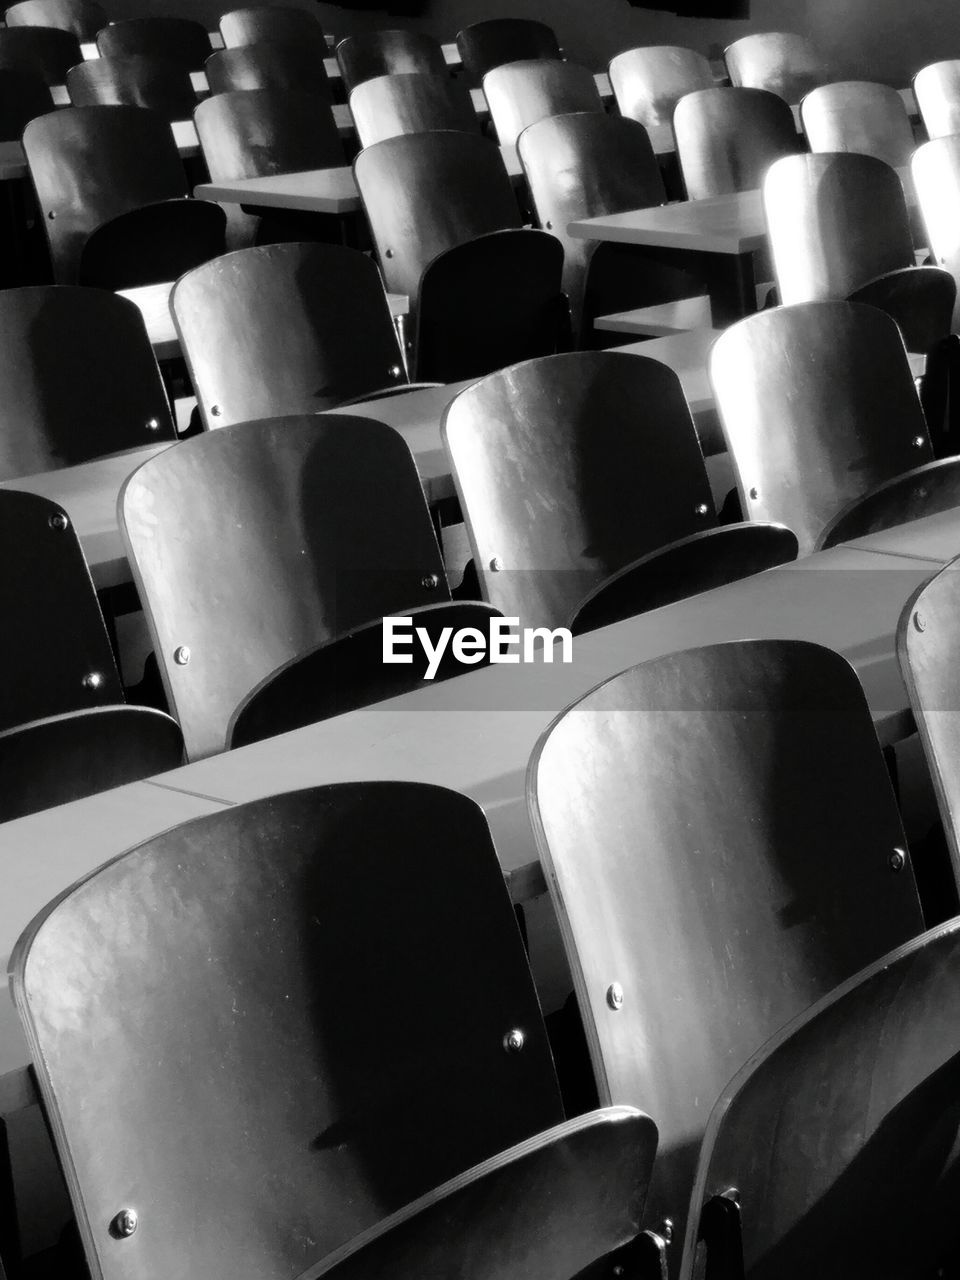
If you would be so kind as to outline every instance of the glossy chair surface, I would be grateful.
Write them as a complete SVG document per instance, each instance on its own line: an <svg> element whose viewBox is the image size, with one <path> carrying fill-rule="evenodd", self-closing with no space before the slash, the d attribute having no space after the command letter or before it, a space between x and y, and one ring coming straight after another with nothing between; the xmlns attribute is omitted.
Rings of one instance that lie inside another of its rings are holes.
<svg viewBox="0 0 960 1280"><path fill-rule="evenodd" d="M24 69L38 74L49 87L64 84L69 69L84 60L77 37L71 32L51 27L14 26L0 29L0 64Z"/></svg>
<svg viewBox="0 0 960 1280"><path fill-rule="evenodd" d="M63 1162L87 1258L104 1280L141 1274L173 1274L185 1265L202 1276L297 1275L363 1230L468 1168L560 1121L561 1113L548 1042L514 914L482 811L464 796L435 786L371 781L313 788L230 807L156 836L82 880L36 918L16 947L16 999L39 1070L39 1083ZM124 1208L137 1210L137 1230L119 1238L110 1227ZM207 1177L211 1150L218 1152L230 1177ZM522 1053L504 1049L511 1032L522 1033Z"/></svg>
<svg viewBox="0 0 960 1280"><path fill-rule="evenodd" d="M644 1102L658 1116L659 1150L645 1221L656 1230L667 1216L681 1238L700 1144L711 1108L732 1075L782 1026L859 969L921 932L922 916L893 791L859 679L844 657L806 642L768 640L694 648L643 663L608 680L564 711L541 737L527 773L530 813L574 980L602 1104Z"/></svg>
<svg viewBox="0 0 960 1280"><path fill-rule="evenodd" d="M931 140L949 136L960 132L960 60L947 60L927 65L914 76L913 87L916 101L926 133Z"/></svg>
<svg viewBox="0 0 960 1280"><path fill-rule="evenodd" d="M294 43L264 43L229 47L215 52L206 60L205 71L211 95L236 91L261 90L307 92L321 97L332 107L332 94L323 58L318 58L309 45Z"/></svg>
<svg viewBox="0 0 960 1280"><path fill-rule="evenodd" d="M716 87L690 93L679 100L674 115L674 129L678 157L688 198L692 200L759 188L771 164L782 157L796 153L800 147L792 112L783 99L765 89Z"/></svg>
<svg viewBox="0 0 960 1280"><path fill-rule="evenodd" d="M291 44L307 48L322 60L328 53L323 30L316 16L308 10L281 5L262 5L240 8L223 13L219 21L219 28L226 48L264 44Z"/></svg>
<svg viewBox="0 0 960 1280"><path fill-rule="evenodd" d="M960 285L960 136L945 136L927 142L917 149L911 163L911 171L929 243L935 262L949 271ZM954 310L952 325L953 332L960 332L960 304Z"/></svg>
<svg viewBox="0 0 960 1280"><path fill-rule="evenodd" d="M444 130L479 133L480 124L469 93L462 83L445 74L395 73L365 79L350 93L349 106L361 147L368 147L387 138L405 134Z"/></svg>
<svg viewBox="0 0 960 1280"><path fill-rule="evenodd" d="M557 59L562 56L554 31L544 23L535 20L522 18L500 18L476 22L462 29L457 35L457 45L465 72L472 81L478 84L489 71L506 63L536 58Z"/></svg>
<svg viewBox="0 0 960 1280"><path fill-rule="evenodd" d="M528 59L493 68L483 79L483 90L500 144L504 146L514 146L520 133L529 125L547 117L579 112L605 112L592 72L574 63L548 59Z"/></svg>
<svg viewBox="0 0 960 1280"><path fill-rule="evenodd" d="M188 72L180 63L152 56L134 55L126 57L103 57L90 59L70 69L65 83L73 106L119 105L149 108L170 122L191 119L197 104L197 98Z"/></svg>
<svg viewBox="0 0 960 1280"><path fill-rule="evenodd" d="M701 54L691 49L675 46L652 46L628 49L612 59L609 65L609 77L618 108L622 116L632 119L648 128L671 125L676 104L686 93L715 86L715 79L708 60Z"/></svg>
<svg viewBox="0 0 960 1280"><path fill-rule="evenodd" d="M440 42L425 33L411 30L387 29L354 33L340 41L336 48L336 55L345 87L348 93L365 81L385 75L406 74L450 75Z"/></svg>
<svg viewBox="0 0 960 1280"><path fill-rule="evenodd" d="M343 150L329 104L322 96L300 90L260 89L215 94L197 106L194 118L201 146L212 181L223 181L339 166L344 162Z"/></svg>
<svg viewBox="0 0 960 1280"><path fill-rule="evenodd" d="M19 142L27 124L36 117L53 111L55 107L50 90L39 75L32 71L10 67L0 67L0 141Z"/></svg>
<svg viewBox="0 0 960 1280"><path fill-rule="evenodd" d="M728 46L723 54L732 85L763 89L773 92L791 104L796 104L811 90L836 79L830 64L807 38L789 32L765 32L745 36Z"/></svg>
<svg viewBox="0 0 960 1280"><path fill-rule="evenodd" d="M803 128L812 152L853 152L874 157L897 169L907 165L916 146L910 120L899 92L887 85L862 81L845 81L817 87L805 96L800 107Z"/></svg>
<svg viewBox="0 0 960 1280"><path fill-rule="evenodd" d="M143 286L168 284L190 270L225 253L226 215L223 207L211 201L189 199L164 201L139 207L99 225L86 240L81 251L78 278L79 284L115 290L125 290Z"/></svg>
<svg viewBox="0 0 960 1280"><path fill-rule="evenodd" d="M69 32L82 42L95 40L98 31L108 23L107 11L93 0L22 0L6 9L4 20L8 28L23 26L60 29Z"/></svg>
<svg viewBox="0 0 960 1280"><path fill-rule="evenodd" d="M201 70L211 51L209 35L204 25L199 22L179 17L147 16L113 22L101 29L97 36L97 46L101 56L120 56L141 55L158 57L177 62L191 71Z"/></svg>

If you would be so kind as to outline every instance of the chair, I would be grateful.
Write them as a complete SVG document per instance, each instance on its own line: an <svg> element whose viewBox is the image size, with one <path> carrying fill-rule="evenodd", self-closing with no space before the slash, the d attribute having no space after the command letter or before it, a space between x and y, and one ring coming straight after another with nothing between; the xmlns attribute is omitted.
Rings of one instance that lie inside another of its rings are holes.
<svg viewBox="0 0 960 1280"><path fill-rule="evenodd" d="M910 120L900 94L888 85L861 81L846 81L818 87L807 94L801 104L801 119L811 152L853 152L874 157L896 169L907 165L916 146Z"/></svg>
<svg viewBox="0 0 960 1280"><path fill-rule="evenodd" d="M534 59L514 62L492 69L483 79L483 90L500 144L504 146L515 146L520 132L529 125L546 117L576 112L604 112L604 107L591 72L583 67L559 60Z"/></svg>
<svg viewBox="0 0 960 1280"><path fill-rule="evenodd" d="M27 1031L90 1265L107 1275L136 1258L148 1274L295 1276L374 1223L474 1165L560 1122L562 1116L547 1038L517 925L483 814L475 802L443 788L399 782L371 782L314 788L229 807L160 834L91 874L37 917L16 948L16 1003ZM230 1177L206 1177L214 1150ZM77 1016L65 1019L66 1000L73 1000Z"/></svg>
<svg viewBox="0 0 960 1280"><path fill-rule="evenodd" d="M388 290L415 298L426 266L443 251L488 232L519 227L521 222L518 206L498 148L487 139L462 132L444 131L389 138L361 151L354 161L354 173Z"/></svg>
<svg viewBox="0 0 960 1280"><path fill-rule="evenodd" d="M647 128L671 125L675 106L682 97L691 92L716 86L713 73L706 58L693 50L673 45L628 49L612 59L609 65L609 76L615 99L621 115L634 120Z"/></svg>
<svg viewBox="0 0 960 1280"><path fill-rule="evenodd" d="M93 0L22 0L6 9L4 20L8 28L23 26L60 29L71 33L81 42L93 41L101 28L107 25L109 19L105 10Z"/></svg>
<svg viewBox="0 0 960 1280"><path fill-rule="evenodd" d="M0 398L4 407L5 430L0 437L0 478L9 479L69 466L120 451L176 439L166 394L140 311L133 302L105 291L72 287L39 286L0 291Z"/></svg>
<svg viewBox="0 0 960 1280"><path fill-rule="evenodd" d="M704 541L722 543L731 530L719 528L697 435L677 375L664 364L637 355L613 352L581 352L532 361L490 375L458 394L446 409L441 427L484 596L507 616L519 616L525 626L568 626L577 631L580 610L614 575L624 617L644 611L644 585L658 576L648 557L696 534ZM769 541L770 555L763 567L794 558L796 544L788 530L757 529L756 538ZM699 590L742 576L732 554L724 570L713 563L714 580L700 583ZM624 579L636 561L641 560L634 593L624 589Z"/></svg>
<svg viewBox="0 0 960 1280"><path fill-rule="evenodd" d="M956 283L960 286L960 139L950 136L937 138L918 147L911 162L911 172L930 246L935 261L950 272ZM960 303L953 312L951 326L952 332L960 332Z"/></svg>
<svg viewBox="0 0 960 1280"><path fill-rule="evenodd" d="M148 108L171 122L191 119L197 104L197 98L188 73L181 64L152 56L135 55L127 57L103 57L90 59L70 69L67 75L66 86L73 106L121 105Z"/></svg>
<svg viewBox="0 0 960 1280"><path fill-rule="evenodd" d="M830 1280L844 1276L947 1275L955 1272L958 1240L954 1209L958 1174L955 1144L960 974L960 925L955 921L928 932L856 975L784 1028L729 1082L711 1117L697 1176L681 1275L688 1280L708 1258L708 1275L719 1261L718 1274L798 1280L813 1270Z"/></svg>
<svg viewBox="0 0 960 1280"><path fill-rule="evenodd" d="M401 73L379 76L361 81L350 94L349 106L361 147L369 147L384 139L404 134L441 130L451 130L479 134L480 125L469 94L462 83L445 74Z"/></svg>
<svg viewBox="0 0 960 1280"><path fill-rule="evenodd" d="M200 71L211 51L209 35L201 23L188 19L173 17L148 16L113 22L101 29L97 36L97 44L100 55L108 57L151 56L177 62L190 71Z"/></svg>
<svg viewBox="0 0 960 1280"><path fill-rule="evenodd" d="M36 117L51 112L55 109L50 89L38 75L30 71L16 68L0 68L0 141L19 141L27 124Z"/></svg>
<svg viewBox="0 0 960 1280"><path fill-rule="evenodd" d="M340 41L336 48L336 57L348 96L359 85L365 81L386 75L409 74L425 74L435 76L448 76L449 72L441 45L432 37L423 32L408 30L388 30L358 32Z"/></svg>
<svg viewBox="0 0 960 1280"><path fill-rule="evenodd" d="M759 640L713 645L655 658L607 680L564 711L543 734L531 758L527 784L530 815L573 976L602 1105L643 1103L658 1116L659 1146L645 1224L681 1240L699 1149L710 1109L730 1078L780 1027L860 969L921 932L922 916L893 790L859 680L845 658L807 641Z"/></svg>
<svg viewBox="0 0 960 1280"><path fill-rule="evenodd" d="M775 94L790 104L797 104L811 90L837 79L830 65L808 39L792 33L782 32L768 32L748 35L732 43L723 53L732 85L766 90Z"/></svg>
<svg viewBox="0 0 960 1280"><path fill-rule="evenodd" d="M425 1275L467 1276L480 1280L496 1280L522 1273L526 1280L555 1280L582 1274L587 1264L598 1261L618 1275L640 1261L639 1220L652 1165L655 1131L652 1121L630 1108L609 1108L574 1119L465 1173L362 1234L305 1274L303 1280L417 1280Z"/></svg>
<svg viewBox="0 0 960 1280"><path fill-rule="evenodd" d="M925 131L931 140L947 137L960 131L960 60L949 60L931 64L918 71L913 82L914 94Z"/></svg>
<svg viewBox="0 0 960 1280"><path fill-rule="evenodd" d="M456 41L464 70L471 81L479 84L488 72L506 63L537 58L560 59L562 55L555 33L545 24L534 20L521 18L502 18L476 22L462 29L457 35Z"/></svg>
<svg viewBox="0 0 960 1280"><path fill-rule="evenodd" d="M68 712L0 732L0 822L5 822L179 767L183 762L183 744L179 728L169 716L147 707L103 706L92 710Z"/></svg>
<svg viewBox="0 0 960 1280"><path fill-rule="evenodd" d="M374 263L360 252L339 246L309 243L265 246L238 251L196 269L176 282L170 306L206 427L212 428L263 417L314 413L406 382L401 352L380 276Z"/></svg>
<svg viewBox="0 0 960 1280"><path fill-rule="evenodd" d="M323 58L317 58L308 45L263 43L226 48L213 53L207 60L205 70L210 92L217 95L237 91L261 90L306 92L321 98L332 111L333 98Z"/></svg>
<svg viewBox="0 0 960 1280"><path fill-rule="evenodd" d="M960 503L960 476L953 460L933 463L930 438L900 333L892 318L871 305L828 301L778 307L741 320L719 336L710 355L710 374L718 410L736 474L742 509L752 519L781 520L796 533L803 554Z"/></svg>
<svg viewBox="0 0 960 1280"><path fill-rule="evenodd" d="M77 282L83 285L114 290L125 290L153 284L166 284L199 265L224 255L227 219L224 209L214 202L192 199L163 201L132 210L96 228L82 246Z"/></svg>
<svg viewBox="0 0 960 1280"><path fill-rule="evenodd" d="M268 675L290 660L363 624L422 605L445 604L451 598L416 467L404 438L387 426L358 417L313 414L238 424L228 430L203 433L146 462L127 481L119 497L120 524L169 699L182 728L191 760L223 749L232 715L242 700ZM227 511L230 537L223 537Z"/></svg>
<svg viewBox="0 0 960 1280"><path fill-rule="evenodd" d="M53 28L26 26L15 26L0 29L0 65L24 70L39 75L49 87L63 84L70 68L84 60L77 37L70 32Z"/></svg>
<svg viewBox="0 0 960 1280"><path fill-rule="evenodd" d="M693 200L758 188L769 166L777 159L797 152L801 147L789 105L776 95L762 89L721 87L697 91L686 95L678 102L674 115L674 130L679 161L688 199Z"/></svg>
<svg viewBox="0 0 960 1280"><path fill-rule="evenodd" d="M329 54L323 31L315 15L302 9L280 5L261 5L237 9L225 13L220 17L219 28L226 48L265 44L290 44L309 49L321 60Z"/></svg>

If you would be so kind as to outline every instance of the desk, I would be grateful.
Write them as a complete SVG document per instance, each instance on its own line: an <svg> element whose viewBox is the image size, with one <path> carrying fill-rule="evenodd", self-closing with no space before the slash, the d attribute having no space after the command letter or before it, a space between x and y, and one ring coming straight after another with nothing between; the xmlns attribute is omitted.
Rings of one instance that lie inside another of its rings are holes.
<svg viewBox="0 0 960 1280"><path fill-rule="evenodd" d="M960 555L960 509L953 509L914 521L908 524L853 540L849 544L852 548L881 555L888 554L892 547L897 555L935 562L941 567Z"/></svg>

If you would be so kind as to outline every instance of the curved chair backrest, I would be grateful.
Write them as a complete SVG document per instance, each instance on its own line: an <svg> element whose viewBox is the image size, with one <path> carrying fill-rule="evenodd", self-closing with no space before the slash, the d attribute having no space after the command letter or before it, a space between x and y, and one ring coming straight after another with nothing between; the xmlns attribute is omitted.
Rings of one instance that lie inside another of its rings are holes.
<svg viewBox="0 0 960 1280"><path fill-rule="evenodd" d="M178 768L183 762L183 740L178 724L167 715L151 708L105 705L94 710L75 711L34 721L0 733L0 823Z"/></svg>
<svg viewBox="0 0 960 1280"><path fill-rule="evenodd" d="M556 35L550 27L539 21L521 18L501 18L477 22L462 29L457 36L457 45L465 72L472 81L479 84L489 71L506 63L537 58L558 59L562 56Z"/></svg>
<svg viewBox="0 0 960 1280"><path fill-rule="evenodd" d="M922 916L893 791L859 679L843 656L801 641L760 640L714 645L659 657L611 678L564 711L543 734L531 758L527 782L530 814L574 979L602 1104L644 1102L657 1115L660 1142L646 1219L654 1228L668 1216L681 1239L699 1144L711 1107L734 1072L779 1028L856 971L921 932Z"/></svg>
<svg viewBox="0 0 960 1280"><path fill-rule="evenodd" d="M156 113L132 106L71 107L33 120L24 131L23 146L42 215L56 282L67 285L76 282L82 245L94 229L111 218L148 203L187 196L186 176L168 120Z"/></svg>
<svg viewBox="0 0 960 1280"><path fill-rule="evenodd" d="M525 625L567 625L585 594L618 569L666 543L717 524L714 506L696 431L677 375L663 363L631 354L595 351L564 354L531 361L494 373L462 391L448 407L441 425L485 598L508 616L519 616Z"/></svg>
<svg viewBox="0 0 960 1280"><path fill-rule="evenodd" d="M402 73L384 75L364 80L350 93L349 104L360 147L369 147L382 140L404 134L443 130L479 133L480 125L469 94L463 84L446 74Z"/></svg>
<svg viewBox="0 0 960 1280"><path fill-rule="evenodd" d="M830 299L841 300L877 276L914 265L913 241L902 183L894 169L872 156L842 152L794 155L773 162L763 182L763 202L770 248L780 300L784 304Z"/></svg>
<svg viewBox="0 0 960 1280"><path fill-rule="evenodd" d="M715 87L715 79L709 63L703 55L691 49L673 46L654 46L628 49L612 59L609 65L609 76L615 99L621 115L634 120L646 127L668 126L672 123L674 108L681 97L698 89Z"/></svg>
<svg viewBox="0 0 960 1280"><path fill-rule="evenodd" d="M829 64L807 38L783 31L750 34L732 43L723 53L732 85L769 90L792 104L799 103L807 92L836 78Z"/></svg>
<svg viewBox="0 0 960 1280"><path fill-rule="evenodd" d="M960 285L960 136L948 136L935 139L918 147L911 164L911 171L930 247L937 263L949 270ZM960 324L960 303L954 310L953 328L956 333Z"/></svg>
<svg viewBox="0 0 960 1280"><path fill-rule="evenodd" d="M97 44L100 56L122 56L139 55L160 57L184 65L190 71L200 71L211 51L209 34L200 22L182 18L151 16L112 22L98 33Z"/></svg>
<svg viewBox="0 0 960 1280"><path fill-rule="evenodd" d="M0 608L9 621L0 634L0 650L7 679L0 719L1 730L49 716L123 701L123 692L101 611L77 534L62 507L48 499L15 490L0 490L0 539L7 552L0 561ZM0 788L9 792L5 804L16 805L16 795L0 781Z"/></svg>
<svg viewBox="0 0 960 1280"><path fill-rule="evenodd" d="M336 55L344 84L348 94L362 82L384 75L413 74L448 75L449 71L441 46L437 40L423 32L389 29L377 31L359 32L340 41L336 49Z"/></svg>
<svg viewBox="0 0 960 1280"><path fill-rule="evenodd" d="M812 152L853 152L875 157L895 168L906 166L916 146L908 113L899 92L887 85L863 81L845 81L818 87L805 96L801 105L802 125Z"/></svg>
<svg viewBox="0 0 960 1280"><path fill-rule="evenodd" d="M35 919L16 947L16 1002L38 1065L40 1090L52 1121L88 1260L95 1275L117 1280L133 1265L144 1274L172 1274L185 1264L202 1275L296 1275L366 1228L457 1174L560 1120L561 1110L545 1029L510 900L482 811L462 794L422 784L371 781L297 791L231 807L172 829L113 860L65 893ZM110 1222L125 1207L137 1208L137 1231L118 1240ZM195 1176L214 1150L231 1171L228 1179ZM522 1053L505 1052L504 1037L522 1028Z"/></svg>
<svg viewBox="0 0 960 1280"><path fill-rule="evenodd" d="M955 1135L960 1008L960 924L955 921L927 933L853 977L778 1033L729 1083L711 1117L698 1171L682 1271L685 1280L695 1275L695 1254L722 1257L731 1244L743 1260L738 1275L799 1280L814 1269L826 1276L935 1274L956 1249L955 1193L958 1175ZM823 1256L823 1240L830 1239L828 1259Z"/></svg>
<svg viewBox="0 0 960 1280"><path fill-rule="evenodd" d="M68 73L66 83L72 105L79 107L102 105L123 105L150 109L170 122L191 119L197 104L197 98L187 70L179 63L159 58L140 55L125 57L103 57L90 59L72 68Z"/></svg>
<svg viewBox="0 0 960 1280"><path fill-rule="evenodd" d="M377 265L360 252L335 245L290 243L240 250L198 267L178 280L172 295L172 311L206 427L212 428L263 417L316 412L404 380L401 352Z"/></svg>
<svg viewBox="0 0 960 1280"><path fill-rule="evenodd" d="M198 136L211 179L221 181L340 166L345 162L338 130L328 103L321 96L297 90L262 89L215 94L198 106L194 116Z"/></svg>
<svg viewBox="0 0 960 1280"><path fill-rule="evenodd" d="M576 112L604 112L604 107L591 72L582 66L558 60L533 59L508 63L493 69L483 78L483 89L500 144L513 147L524 128L546 117Z"/></svg>
<svg viewBox="0 0 960 1280"><path fill-rule="evenodd" d="M759 188L768 168L775 160L801 150L791 109L783 100L774 94L761 89L716 87L687 94L678 102L674 115L674 128L678 157L688 198L692 200Z"/></svg>
<svg viewBox="0 0 960 1280"><path fill-rule="evenodd" d="M225 48L210 55L204 67L211 94L250 90L297 91L308 92L321 97L327 105L332 107L332 93L323 59L317 57L308 46L290 43L266 43Z"/></svg>
<svg viewBox="0 0 960 1280"><path fill-rule="evenodd" d="M4 20L8 28L22 26L57 28L69 32L82 42L95 40L98 31L109 22L107 12L93 0L21 0L5 10Z"/></svg>
<svg viewBox="0 0 960 1280"><path fill-rule="evenodd" d="M5 428L0 438L0 478L8 479L69 466L112 453L175 439L167 397L142 316L134 302L100 289L38 286L0 291L0 401L3 405Z"/></svg>
<svg viewBox="0 0 960 1280"><path fill-rule="evenodd" d="M83 244L77 278L81 285L118 290L127 290L149 285L165 285L201 264L224 255L227 218L224 207L212 201L190 199L161 201L131 210L99 226Z"/></svg>
<svg viewBox="0 0 960 1280"><path fill-rule="evenodd" d="M49 87L64 84L69 69L84 60L77 37L70 32L50 27L16 26L0 29L0 65L18 67L39 75Z"/></svg>
<svg viewBox="0 0 960 1280"><path fill-rule="evenodd" d="M35 117L52 112L55 108L50 89L39 75L28 70L0 67L0 141L19 141L27 124Z"/></svg>
<svg viewBox="0 0 960 1280"><path fill-rule="evenodd" d="M444 571L415 463L403 438L386 425L357 417L313 414L238 424L225 431L206 432L144 463L125 483L119 503L121 526L171 706L180 722L191 759L223 750L230 718L238 704L261 680L291 658L377 617L449 598Z"/></svg>
<svg viewBox="0 0 960 1280"><path fill-rule="evenodd" d="M226 48L268 43L291 44L307 48L321 60L329 53L321 25L314 14L304 9L281 5L262 5L242 8L226 12L220 17L219 28Z"/></svg>
<svg viewBox="0 0 960 1280"><path fill-rule="evenodd" d="M928 138L933 139L949 136L960 132L960 60L948 60L931 64L919 71L914 78L913 87L916 101Z"/></svg>
<svg viewBox="0 0 960 1280"><path fill-rule="evenodd" d="M560 240L564 251L564 283L576 324L579 319L588 266L596 246L567 234L567 227L572 221L665 203L666 196L660 169L645 129L633 121L592 111L543 119L525 129L518 140L518 150L539 224Z"/></svg>
<svg viewBox="0 0 960 1280"><path fill-rule="evenodd" d="M751 316L722 333L711 352L710 375L746 518L780 520L797 534L802 555L813 549L826 526L846 505L882 483L932 459L930 439L900 332L892 319L875 307L858 303L827 301L781 307Z"/></svg>
<svg viewBox="0 0 960 1280"><path fill-rule="evenodd" d="M354 172L388 290L416 298L425 267L443 251L487 232L521 226L521 219L513 189L497 145L482 137L454 130L392 137L361 151L354 161Z"/></svg>

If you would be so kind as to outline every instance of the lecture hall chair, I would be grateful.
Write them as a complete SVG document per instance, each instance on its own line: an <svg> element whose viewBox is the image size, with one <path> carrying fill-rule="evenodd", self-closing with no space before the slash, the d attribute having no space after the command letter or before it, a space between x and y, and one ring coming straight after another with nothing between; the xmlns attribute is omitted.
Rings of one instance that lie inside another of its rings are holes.
<svg viewBox="0 0 960 1280"><path fill-rule="evenodd" d="M592 73L586 68L570 62L546 59L530 59L509 63L492 69L483 77L483 92L490 110L490 116L501 146L514 146L523 129L543 118L577 112L603 113L605 109Z"/></svg>
<svg viewBox="0 0 960 1280"><path fill-rule="evenodd" d="M80 42L93 42L100 29L108 24L108 14L103 7L92 0L22 0L6 9L4 20L8 28L23 26L60 29L69 32Z"/></svg>
<svg viewBox="0 0 960 1280"><path fill-rule="evenodd" d="M307 45L288 43L264 43L225 48L212 53L204 66L210 94L218 94L247 90L297 91L311 93L324 99L325 104L332 109L333 97L323 58L317 58Z"/></svg>
<svg viewBox="0 0 960 1280"><path fill-rule="evenodd" d="M209 35L202 23L188 19L176 17L148 16L127 19L111 23L101 29L97 36L97 47L101 56L126 56L137 55L161 57L181 64L189 71L200 71L211 51Z"/></svg>
<svg viewBox="0 0 960 1280"><path fill-rule="evenodd" d="M921 119L928 138L932 140L953 135L960 131L960 60L948 60L931 64L918 71L914 78L913 89Z"/></svg>
<svg viewBox="0 0 960 1280"><path fill-rule="evenodd" d="M859 970L922 932L923 920L895 797L860 681L846 659L820 646L792 640L745 640L668 654L613 676L562 712L542 736L531 758L527 783L530 815L572 973L602 1104L642 1105L658 1119L659 1147L644 1225L663 1243L671 1275L676 1275L698 1154L712 1106L734 1073L784 1025Z"/></svg>
<svg viewBox="0 0 960 1280"><path fill-rule="evenodd" d="M790 530L774 525L719 527L697 434L677 375L662 363L629 353L581 351L523 363L485 377L456 395L443 416L442 431L485 600L526 626L568 626L577 634L795 558L797 543Z"/></svg>
<svg viewBox="0 0 960 1280"><path fill-rule="evenodd" d="M727 87L715 87L686 94L677 104L673 119L678 159L688 199L694 200L759 188L768 167L782 156L796 153L801 147L791 109L780 97L763 89Z"/></svg>
<svg viewBox="0 0 960 1280"><path fill-rule="evenodd" d="M448 76L449 72L441 45L432 37L423 32L393 29L355 33L339 41L336 47L336 56L345 88L348 94L365 81L385 75L406 74L424 74L436 76Z"/></svg>
<svg viewBox="0 0 960 1280"><path fill-rule="evenodd" d="M909 115L899 92L888 85L862 81L842 81L813 89L803 99L800 105L802 126L812 152L852 152L875 157L896 169L908 165L916 145Z"/></svg>
<svg viewBox="0 0 960 1280"><path fill-rule="evenodd" d="M0 67L0 140L5 141L19 142L26 126L35 117L52 112L55 108L50 89L38 74L21 68Z"/></svg>
<svg viewBox="0 0 960 1280"><path fill-rule="evenodd" d="M150 109L171 122L191 119L197 104L197 97L188 72L180 63L152 56L133 55L124 57L102 57L89 59L71 68L67 75L66 84L72 106L123 105Z"/></svg>
<svg viewBox="0 0 960 1280"><path fill-rule="evenodd" d="M446 74L412 73L393 73L362 80L349 95L349 106L361 148L398 135L443 130L461 131L476 134L480 132L480 123L468 91L463 84Z"/></svg>
<svg viewBox="0 0 960 1280"><path fill-rule="evenodd" d="M610 60L608 71L615 100L621 116L634 120L646 128L653 128L672 125L673 113L678 101L688 93L715 86L715 79L708 60L701 54L691 49L673 46L655 46L627 49Z"/></svg>
<svg viewBox="0 0 960 1280"><path fill-rule="evenodd" d="M914 154L911 164L911 172L930 248L935 261L951 273L956 283L960 286L960 137L951 135L936 138L920 146ZM960 305L956 305L950 327L954 333L960 332Z"/></svg>
<svg viewBox="0 0 960 1280"><path fill-rule="evenodd" d="M831 65L807 38L788 32L765 32L745 36L729 45L723 54L732 85L766 90L775 94L791 105L799 103L806 93L838 78Z"/></svg>
<svg viewBox="0 0 960 1280"><path fill-rule="evenodd" d="M472 23L458 32L456 40L464 71L472 82L479 85L487 73L495 68L510 62L540 58L556 60L561 58L562 54L554 31L544 23L535 20L522 18L498 18Z"/></svg>
<svg viewBox="0 0 960 1280"><path fill-rule="evenodd" d="M322 28L316 16L308 10L281 5L262 5L236 9L222 14L218 23L225 48L264 44L291 44L306 49L320 61L329 54Z"/></svg>
<svg viewBox="0 0 960 1280"><path fill-rule="evenodd" d="M0 66L19 68L41 76L45 83L51 87L63 84L70 68L84 60L77 37L71 32L53 28L25 26L15 26L0 29Z"/></svg>

